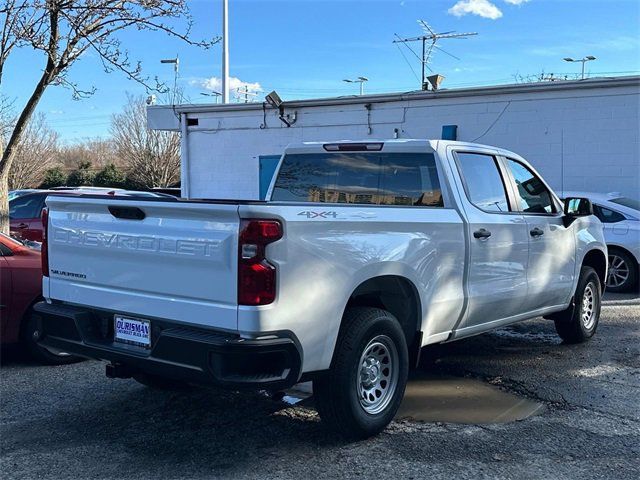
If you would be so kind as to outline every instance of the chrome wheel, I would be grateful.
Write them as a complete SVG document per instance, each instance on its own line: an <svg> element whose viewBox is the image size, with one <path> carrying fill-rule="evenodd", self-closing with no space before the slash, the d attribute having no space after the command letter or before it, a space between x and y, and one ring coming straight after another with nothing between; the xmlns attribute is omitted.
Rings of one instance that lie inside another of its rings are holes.
<svg viewBox="0 0 640 480"><path fill-rule="evenodd" d="M630 273L630 268L625 259L615 254L611 254L609 257L609 267L607 279L607 287L619 287L623 285L628 281Z"/></svg>
<svg viewBox="0 0 640 480"><path fill-rule="evenodd" d="M582 299L581 318L583 324L586 330L590 330L594 326L596 318L595 311L596 313L596 293L595 295L596 288L594 284L590 282L585 288Z"/></svg>
<svg viewBox="0 0 640 480"><path fill-rule="evenodd" d="M359 371L356 379L360 405L366 412L373 415L381 412L390 404L397 387L399 372L399 359L396 347L392 340L387 335L379 335L372 339L364 349L358 364Z"/></svg>

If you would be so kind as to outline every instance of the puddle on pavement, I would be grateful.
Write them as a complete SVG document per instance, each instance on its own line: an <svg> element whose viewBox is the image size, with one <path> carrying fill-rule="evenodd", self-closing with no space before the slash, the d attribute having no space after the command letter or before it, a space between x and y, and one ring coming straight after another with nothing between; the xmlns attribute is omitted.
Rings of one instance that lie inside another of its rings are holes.
<svg viewBox="0 0 640 480"><path fill-rule="evenodd" d="M541 412L543 408L543 404L505 392L493 386L478 380L466 378L430 375L416 371L408 382L404 398L396 418L408 418L421 421L472 424L505 423L524 419Z"/></svg>
<svg viewBox="0 0 640 480"><path fill-rule="evenodd" d="M396 419L409 419L427 422L439 422L469 424L505 423L524 419L542 412L544 406L540 403L508 393L479 380L449 376L431 375L421 372L414 372L411 376L406 389L405 396L397 415ZM312 396L311 382L296 385L286 392L282 400L292 405Z"/></svg>

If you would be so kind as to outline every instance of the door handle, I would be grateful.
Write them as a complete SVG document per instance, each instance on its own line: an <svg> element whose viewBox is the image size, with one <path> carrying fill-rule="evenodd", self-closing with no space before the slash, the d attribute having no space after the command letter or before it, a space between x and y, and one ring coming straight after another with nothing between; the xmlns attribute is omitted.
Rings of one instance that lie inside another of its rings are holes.
<svg viewBox="0 0 640 480"><path fill-rule="evenodd" d="M18 224L16 228L20 229L24 229L28 227L28 224L24 223L19 223L21 224Z"/></svg>
<svg viewBox="0 0 640 480"><path fill-rule="evenodd" d="M490 237L491 236L491 232L483 228L481 228L473 233L474 238L479 239L485 239Z"/></svg>
<svg viewBox="0 0 640 480"><path fill-rule="evenodd" d="M535 229L530 230L530 235L533 237L538 237L543 235L544 233L545 232L541 229L537 227L533 228Z"/></svg>

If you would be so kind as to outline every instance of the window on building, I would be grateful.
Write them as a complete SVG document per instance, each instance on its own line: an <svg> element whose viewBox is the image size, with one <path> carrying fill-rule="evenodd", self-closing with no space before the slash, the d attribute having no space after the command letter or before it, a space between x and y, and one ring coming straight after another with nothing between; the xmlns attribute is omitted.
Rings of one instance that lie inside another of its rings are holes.
<svg viewBox="0 0 640 480"><path fill-rule="evenodd" d="M466 193L470 201L480 209L491 212L506 212L510 211L504 183L500 174L495 158L489 155L473 153L464 153L458 152L456 155L462 176L464 180Z"/></svg>
<svg viewBox="0 0 640 480"><path fill-rule="evenodd" d="M336 152L338 153L294 154L285 156L276 181L271 200L282 201L386 205L426 206L437 207L444 206L434 158L433 154L408 153Z"/></svg>

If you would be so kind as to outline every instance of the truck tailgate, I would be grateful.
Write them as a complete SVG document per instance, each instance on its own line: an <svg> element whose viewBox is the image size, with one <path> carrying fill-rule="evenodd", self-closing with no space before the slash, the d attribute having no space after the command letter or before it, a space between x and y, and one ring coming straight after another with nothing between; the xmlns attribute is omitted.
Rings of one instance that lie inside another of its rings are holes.
<svg viewBox="0 0 640 480"><path fill-rule="evenodd" d="M48 240L50 276L44 280L44 296L56 300L149 318L170 319L185 323L233 330L237 330L237 250L239 221L237 205L86 197L60 196L48 196L49 217ZM126 218L136 215L143 219Z"/></svg>

